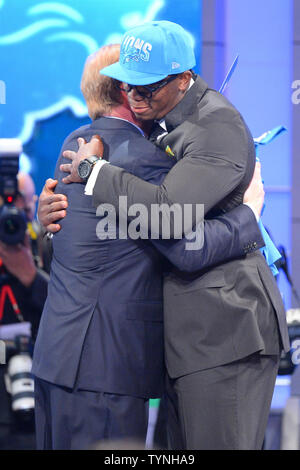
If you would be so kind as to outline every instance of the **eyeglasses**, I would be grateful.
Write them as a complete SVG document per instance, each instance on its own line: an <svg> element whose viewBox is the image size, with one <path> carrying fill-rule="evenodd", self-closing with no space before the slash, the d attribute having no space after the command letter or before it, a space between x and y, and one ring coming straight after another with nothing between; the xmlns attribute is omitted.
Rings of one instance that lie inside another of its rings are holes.
<svg viewBox="0 0 300 470"><path fill-rule="evenodd" d="M162 88L172 81L176 79L179 75L180 74L176 74L168 77L168 78L156 83L157 84L144 86L125 84L127 83L119 83L116 85L119 90L124 91L129 94L134 88L138 94L143 98L150 99L152 98L153 93Z"/></svg>

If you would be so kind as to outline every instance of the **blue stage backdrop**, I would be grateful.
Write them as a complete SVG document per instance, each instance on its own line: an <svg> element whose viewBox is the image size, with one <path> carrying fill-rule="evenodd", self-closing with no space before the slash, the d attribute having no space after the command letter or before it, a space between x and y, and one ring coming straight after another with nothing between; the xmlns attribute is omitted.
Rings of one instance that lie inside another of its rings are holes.
<svg viewBox="0 0 300 470"><path fill-rule="evenodd" d="M193 36L197 53L198 62L196 71L200 72L201 44L201 0L189 0L188 5L180 0L66 0L54 2L31 0L0 0L0 81L1 85L0 118L0 137L18 137L23 141L24 153L21 160L22 168L32 174L39 194L46 178L52 176L61 145L66 136L77 127L89 122L85 105L80 90L80 82L83 66L87 56L105 44L120 42L123 33L128 29L143 22L158 19L165 19L181 23Z"/></svg>

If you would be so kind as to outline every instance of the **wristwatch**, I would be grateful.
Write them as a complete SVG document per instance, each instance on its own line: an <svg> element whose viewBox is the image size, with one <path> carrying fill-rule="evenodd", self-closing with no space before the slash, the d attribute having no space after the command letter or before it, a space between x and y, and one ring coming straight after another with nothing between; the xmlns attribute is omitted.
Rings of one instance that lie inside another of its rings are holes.
<svg viewBox="0 0 300 470"><path fill-rule="evenodd" d="M82 180L87 181L89 177L96 162L102 159L95 155L93 155L83 160L79 163L77 171L79 176Z"/></svg>

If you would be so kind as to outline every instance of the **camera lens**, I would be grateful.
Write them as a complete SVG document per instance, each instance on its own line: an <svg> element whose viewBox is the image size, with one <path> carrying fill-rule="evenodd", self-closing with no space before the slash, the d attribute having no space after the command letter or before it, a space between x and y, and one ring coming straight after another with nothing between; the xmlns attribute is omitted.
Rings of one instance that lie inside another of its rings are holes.
<svg viewBox="0 0 300 470"><path fill-rule="evenodd" d="M5 220L3 227L4 232L9 235L12 235L18 232L19 229L20 231L20 225L17 220L16 220L9 218Z"/></svg>
<svg viewBox="0 0 300 470"><path fill-rule="evenodd" d="M0 240L5 243L11 245L22 243L24 239L27 226L25 214L14 206L3 206L0 215Z"/></svg>

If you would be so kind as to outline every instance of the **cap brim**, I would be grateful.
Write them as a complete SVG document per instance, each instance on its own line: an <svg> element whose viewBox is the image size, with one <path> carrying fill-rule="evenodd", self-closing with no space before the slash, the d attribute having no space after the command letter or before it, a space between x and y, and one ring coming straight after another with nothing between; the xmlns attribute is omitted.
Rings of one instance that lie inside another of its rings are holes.
<svg viewBox="0 0 300 470"><path fill-rule="evenodd" d="M119 62L113 64L102 69L99 73L112 78L119 80L119 81L133 85L148 85L159 81L167 77L169 75L163 74L164 75L156 74L143 73L132 70L125 69Z"/></svg>

